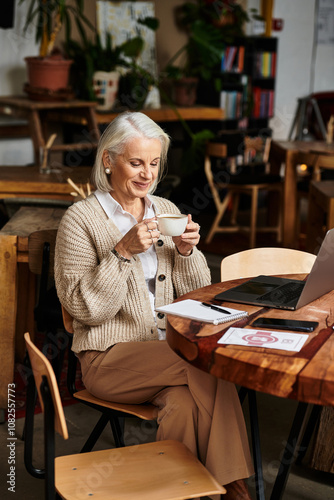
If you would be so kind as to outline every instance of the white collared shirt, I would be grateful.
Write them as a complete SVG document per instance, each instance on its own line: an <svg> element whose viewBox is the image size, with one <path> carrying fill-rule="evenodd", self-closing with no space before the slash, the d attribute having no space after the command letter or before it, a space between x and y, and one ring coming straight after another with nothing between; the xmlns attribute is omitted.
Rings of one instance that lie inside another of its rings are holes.
<svg viewBox="0 0 334 500"><path fill-rule="evenodd" d="M108 217L113 220L113 221L123 235L124 236L137 222L134 216L128 212L125 211L122 207L108 192L103 192L98 190L93 193ZM141 261L148 291L152 312L155 319L155 281L157 270L157 258L154 245L151 245L149 249L145 252L137 254ZM155 217L154 205L148 194L144 199L145 203L145 208L144 219ZM158 329L159 337L160 341L166 339L166 334L165 330Z"/></svg>

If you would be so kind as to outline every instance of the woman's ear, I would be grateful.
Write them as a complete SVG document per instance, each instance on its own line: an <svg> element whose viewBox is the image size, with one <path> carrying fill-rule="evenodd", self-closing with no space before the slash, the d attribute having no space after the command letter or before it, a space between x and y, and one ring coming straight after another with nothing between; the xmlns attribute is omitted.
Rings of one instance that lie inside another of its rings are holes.
<svg viewBox="0 0 334 500"><path fill-rule="evenodd" d="M111 169L111 162L108 150L104 150L103 152L102 159L104 167L107 168Z"/></svg>

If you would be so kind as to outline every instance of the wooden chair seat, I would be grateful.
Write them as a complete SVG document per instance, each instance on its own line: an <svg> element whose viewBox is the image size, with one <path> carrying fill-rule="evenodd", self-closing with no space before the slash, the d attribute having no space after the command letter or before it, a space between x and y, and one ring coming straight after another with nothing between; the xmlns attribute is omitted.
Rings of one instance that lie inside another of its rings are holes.
<svg viewBox="0 0 334 500"><path fill-rule="evenodd" d="M101 406L101 407L135 416L144 420L155 420L157 417L157 407L151 404L127 404L111 402L104 400L98 398L94 396L85 389L73 394L73 397L84 403L89 404Z"/></svg>
<svg viewBox="0 0 334 500"><path fill-rule="evenodd" d="M209 495L226 493L225 488L220 485L185 445L177 441L167 440L121 448L55 457L54 434L56 430L64 439L68 438L67 427L56 379L49 361L31 341L29 333L25 333L25 340L33 372L35 383L41 400L44 413L46 479L45 480L45 500L54 499L56 490L61 497L67 499L87 498L91 496L95 499L113 498L119 500L127 499L146 500L179 500Z"/></svg>
<svg viewBox="0 0 334 500"><path fill-rule="evenodd" d="M58 457L55 460L55 484L57 492L64 498L77 500L79 491L81 498L86 498L91 494L95 500L104 500L108 498L114 498L118 500L167 500L192 498L199 495L207 495L224 492L222 488L215 484L208 472L182 443L175 441L168 440L111 450L105 450L81 454Z"/></svg>

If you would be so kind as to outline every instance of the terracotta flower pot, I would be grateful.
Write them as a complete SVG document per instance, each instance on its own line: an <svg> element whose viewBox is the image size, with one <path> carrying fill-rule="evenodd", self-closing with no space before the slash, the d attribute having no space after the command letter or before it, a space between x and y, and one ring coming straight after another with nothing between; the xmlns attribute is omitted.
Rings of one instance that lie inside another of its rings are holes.
<svg viewBox="0 0 334 500"><path fill-rule="evenodd" d="M52 58L26 57L25 59L27 66L29 86L33 88L41 88L56 91L67 88L69 79L69 73L70 67L73 61L59 58Z"/></svg>
<svg viewBox="0 0 334 500"><path fill-rule="evenodd" d="M180 79L173 82L172 98L174 103L179 106L189 107L194 105L196 101L197 97L197 92L198 78L194 77L185 77Z"/></svg>

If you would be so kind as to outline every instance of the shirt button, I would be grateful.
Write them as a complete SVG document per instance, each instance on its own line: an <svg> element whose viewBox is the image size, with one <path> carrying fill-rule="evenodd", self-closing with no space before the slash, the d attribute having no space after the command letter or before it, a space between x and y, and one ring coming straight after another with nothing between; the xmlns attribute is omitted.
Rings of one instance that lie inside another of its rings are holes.
<svg viewBox="0 0 334 500"><path fill-rule="evenodd" d="M159 319L163 319L164 318L164 314L162 313L158 313L157 315Z"/></svg>
<svg viewBox="0 0 334 500"><path fill-rule="evenodd" d="M164 242L163 241L159 239L157 242L157 244L159 247L163 246Z"/></svg>
<svg viewBox="0 0 334 500"><path fill-rule="evenodd" d="M159 274L158 280L160 281L164 281L166 277L164 276L166 275L161 274L160 276Z"/></svg>

